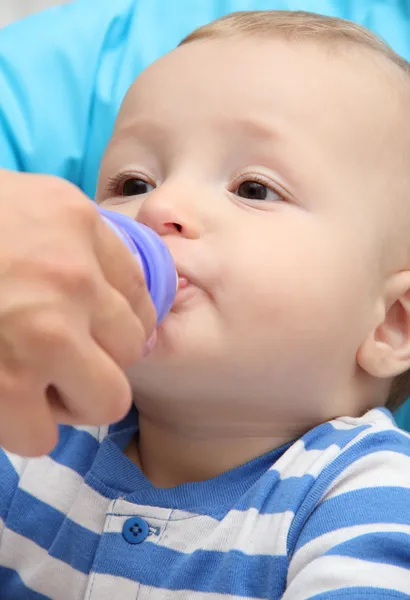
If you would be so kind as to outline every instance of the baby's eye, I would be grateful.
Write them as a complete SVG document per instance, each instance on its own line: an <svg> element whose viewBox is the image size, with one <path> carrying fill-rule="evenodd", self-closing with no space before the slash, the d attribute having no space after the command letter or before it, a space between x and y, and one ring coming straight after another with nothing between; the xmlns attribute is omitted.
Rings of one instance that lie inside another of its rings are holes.
<svg viewBox="0 0 410 600"><path fill-rule="evenodd" d="M146 194L150 192L154 189L154 186L141 178L133 177L127 179L120 184L119 188L119 194L122 196L133 196Z"/></svg>
<svg viewBox="0 0 410 600"><path fill-rule="evenodd" d="M256 180L250 180L242 181L233 193L237 194L238 196L249 200L262 201L275 201L282 200L281 195L266 185Z"/></svg>

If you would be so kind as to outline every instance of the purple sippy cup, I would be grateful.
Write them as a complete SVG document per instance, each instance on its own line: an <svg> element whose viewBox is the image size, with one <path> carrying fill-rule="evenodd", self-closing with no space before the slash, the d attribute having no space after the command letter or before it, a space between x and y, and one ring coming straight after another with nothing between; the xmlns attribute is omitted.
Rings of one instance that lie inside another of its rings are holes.
<svg viewBox="0 0 410 600"><path fill-rule="evenodd" d="M170 310L174 302L178 284L178 278L175 265L168 249L158 234L148 227L123 214L98 207L100 213L105 221L117 234L137 258L142 266L148 289L157 312L157 325L161 322Z"/></svg>

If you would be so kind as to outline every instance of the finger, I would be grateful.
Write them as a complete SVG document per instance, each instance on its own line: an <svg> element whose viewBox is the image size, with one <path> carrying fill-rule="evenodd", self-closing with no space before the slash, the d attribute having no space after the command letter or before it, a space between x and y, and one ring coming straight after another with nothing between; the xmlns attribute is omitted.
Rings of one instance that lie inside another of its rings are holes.
<svg viewBox="0 0 410 600"><path fill-rule="evenodd" d="M132 310L140 319L147 336L152 334L156 325L157 315L146 285L143 271L135 257L115 233L101 218L96 227L96 253L103 273L109 284L124 296L129 303Z"/></svg>
<svg viewBox="0 0 410 600"><path fill-rule="evenodd" d="M31 385L25 389L21 387L17 393L7 395L1 405L0 436L0 445L10 452L29 457L37 457L51 452L57 443L58 439L58 427L45 397L41 386L35 387Z"/></svg>
<svg viewBox="0 0 410 600"><path fill-rule="evenodd" d="M90 330L91 335L101 347L123 370L136 363L143 355L147 335L140 319L134 314L128 301L116 290L105 284L100 287L100 295L95 305L95 309L91 315Z"/></svg>
<svg viewBox="0 0 410 600"><path fill-rule="evenodd" d="M50 375L50 384L57 390L60 402L51 402L54 417L60 422L68 422L87 425L103 425L118 421L125 416L131 407L132 395L129 383L123 371L89 335L80 335L74 336L61 347L58 358L49 357L48 368Z"/></svg>

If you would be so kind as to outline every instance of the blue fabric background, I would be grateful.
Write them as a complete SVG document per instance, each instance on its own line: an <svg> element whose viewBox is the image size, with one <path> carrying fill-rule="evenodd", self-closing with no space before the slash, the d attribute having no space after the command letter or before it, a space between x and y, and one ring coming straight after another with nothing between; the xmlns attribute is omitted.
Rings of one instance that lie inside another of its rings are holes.
<svg viewBox="0 0 410 600"><path fill-rule="evenodd" d="M67 178L93 198L100 159L110 135L118 108L128 87L141 70L158 57L172 48L188 33L198 26L231 11L259 9L302 9L348 18L364 25L383 37L395 50L410 60L410 1L405 0L133 0L78 0L72 3L48 10L11 25L0 31L0 166L21 171L51 173ZM410 430L410 406L409 401L397 414L400 424Z"/></svg>

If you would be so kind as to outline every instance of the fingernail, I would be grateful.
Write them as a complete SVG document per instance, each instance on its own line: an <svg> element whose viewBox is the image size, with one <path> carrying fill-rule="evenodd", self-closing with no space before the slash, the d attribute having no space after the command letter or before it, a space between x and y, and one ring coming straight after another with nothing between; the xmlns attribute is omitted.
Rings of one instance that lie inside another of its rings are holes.
<svg viewBox="0 0 410 600"><path fill-rule="evenodd" d="M143 356L145 356L149 354L153 349L156 343L157 339L157 334L155 330L154 332L150 337L145 344L143 352Z"/></svg>

